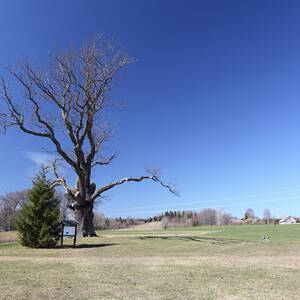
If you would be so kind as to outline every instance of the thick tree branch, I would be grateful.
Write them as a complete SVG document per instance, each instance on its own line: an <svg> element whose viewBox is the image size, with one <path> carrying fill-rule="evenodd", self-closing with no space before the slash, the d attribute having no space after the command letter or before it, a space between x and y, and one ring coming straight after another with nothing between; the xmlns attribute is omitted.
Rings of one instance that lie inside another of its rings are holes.
<svg viewBox="0 0 300 300"><path fill-rule="evenodd" d="M41 168L45 171L51 170L52 173L54 178L55 178L51 183L51 185L52 187L61 186L64 188L70 199L70 200L75 201L78 194L78 190L69 186L66 180L63 176L59 174L58 167L58 159L54 159L49 165L45 165Z"/></svg>
<svg viewBox="0 0 300 300"><path fill-rule="evenodd" d="M103 193L115 187L123 184L127 182L140 182L146 180L151 180L157 183L166 188L172 193L178 196L179 196L179 193L171 184L167 184L163 182L160 178L155 175L145 175L147 176L136 177L132 177L124 178L118 181L116 181L102 187L95 191L94 195L91 196L90 200L93 201Z"/></svg>

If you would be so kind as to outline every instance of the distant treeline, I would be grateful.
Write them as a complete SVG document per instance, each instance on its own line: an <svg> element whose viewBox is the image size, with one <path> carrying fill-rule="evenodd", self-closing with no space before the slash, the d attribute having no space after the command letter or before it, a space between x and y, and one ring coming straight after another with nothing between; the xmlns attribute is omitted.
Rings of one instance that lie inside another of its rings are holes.
<svg viewBox="0 0 300 300"><path fill-rule="evenodd" d="M215 225L219 226L231 224L231 225L250 224L267 224L272 223L277 224L280 220L272 216L269 209L264 209L262 219L255 216L254 212L250 207L246 210L242 219L239 219L226 212L222 209L205 208L198 212L190 210L178 211L167 211L161 214L152 217L144 218L134 218L130 217L126 218L109 218L100 213L95 213L94 220L95 229L98 230L117 229L121 229L152 222L161 222L162 228L193 226ZM27 199L27 191L19 191L0 195L0 231L8 231L15 230L16 222L20 209ZM68 209L67 208L67 200L63 193L58 193L55 195L60 199L61 220L65 219L72 218ZM297 222L300 222L300 218L294 217Z"/></svg>
<svg viewBox="0 0 300 300"><path fill-rule="evenodd" d="M16 219L18 218L22 205L27 201L27 197L28 191L24 190L25 191L20 191L7 193L0 196L0 231L12 231L16 229ZM56 196L60 202L60 219L63 220L68 218L67 200L63 193L56 192Z"/></svg>
<svg viewBox="0 0 300 300"><path fill-rule="evenodd" d="M249 208L245 211L244 216L242 219L237 218L226 212L222 209L205 208L198 212L192 211L191 210L185 211L168 211L161 215L149 219L154 221L155 219L161 221L161 226L164 228L174 227L197 226L202 226L213 225L217 226L228 225L238 225L249 224L253 225L266 224L278 224L280 220L275 217L271 217L271 213L269 209L264 209L263 214L263 218L260 218L255 215L253 209ZM295 221L300 222L300 218L294 217Z"/></svg>
<svg viewBox="0 0 300 300"><path fill-rule="evenodd" d="M94 222L96 229L100 230L113 229L122 229L146 223L157 222L161 222L161 227L164 228L197 226L210 226L235 225L250 224L254 225L265 224L278 224L280 219L271 216L271 213L269 209L264 209L263 214L263 218L258 218L250 207L246 210L242 219L237 218L226 212L222 209L205 208L198 212L190 210L182 211L167 211L161 214L152 217L144 218L107 218L102 214L95 214ZM300 223L300 219L295 217L296 220Z"/></svg>
<svg viewBox="0 0 300 300"><path fill-rule="evenodd" d="M244 221L233 217L231 214L225 212L221 209L216 209L206 208L198 212L190 210L182 211L167 211L161 214L152 217L144 218L107 218L102 214L96 213L94 217L94 222L95 228L99 230L116 229L121 229L130 227L146 223L157 222L161 222L161 228L197 226L212 225L222 226L223 225L242 223ZM257 217L256 219L253 213L253 216L250 210L246 210L251 213L245 213L248 224L257 222ZM268 221L263 221L263 223L269 223L270 219L266 220Z"/></svg>
<svg viewBox="0 0 300 300"><path fill-rule="evenodd" d="M108 218L104 215L100 213L95 213L94 216L94 224L95 230L99 230L118 229L122 229L131 227L135 225L138 225L146 223L145 219L139 218L130 218L132 217L124 218L120 218L122 217L116 218Z"/></svg>
<svg viewBox="0 0 300 300"><path fill-rule="evenodd" d="M233 218L231 214L226 213L222 210L218 210L210 208L206 208L198 212L187 210L189 211L171 211L165 212L163 218L161 219L161 223L162 227L166 228L170 227L187 226L192 226L215 225L225 225L229 224L229 221Z"/></svg>

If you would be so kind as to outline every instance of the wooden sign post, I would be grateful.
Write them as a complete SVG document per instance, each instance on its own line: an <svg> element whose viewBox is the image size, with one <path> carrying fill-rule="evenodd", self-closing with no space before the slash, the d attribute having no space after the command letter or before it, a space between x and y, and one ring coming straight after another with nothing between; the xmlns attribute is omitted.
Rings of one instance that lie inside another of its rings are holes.
<svg viewBox="0 0 300 300"><path fill-rule="evenodd" d="M73 247L77 246L76 245L77 231L77 222L75 222L70 220L66 220L61 223L62 224L61 239L61 245L63 248L63 238L66 237L73 237Z"/></svg>

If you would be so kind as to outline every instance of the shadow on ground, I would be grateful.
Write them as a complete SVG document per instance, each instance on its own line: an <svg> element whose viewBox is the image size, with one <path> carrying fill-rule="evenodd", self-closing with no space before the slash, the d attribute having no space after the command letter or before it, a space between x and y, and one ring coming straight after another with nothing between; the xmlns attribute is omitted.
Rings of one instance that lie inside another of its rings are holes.
<svg viewBox="0 0 300 300"><path fill-rule="evenodd" d="M181 240L185 241L202 242L210 242L210 243L223 245L237 243L235 244L244 243L249 243L249 241L238 239L226 239L222 238L206 237L185 236L178 236L175 235L171 236L144 236L136 237L137 239L144 240L150 239L165 240Z"/></svg>
<svg viewBox="0 0 300 300"><path fill-rule="evenodd" d="M101 248L105 247L118 245L119 244L111 243L100 243L96 244L78 244L74 247L77 249L80 248L78 249L85 248ZM57 247L61 249L66 248L74 248L73 245L64 245L63 246L59 246Z"/></svg>

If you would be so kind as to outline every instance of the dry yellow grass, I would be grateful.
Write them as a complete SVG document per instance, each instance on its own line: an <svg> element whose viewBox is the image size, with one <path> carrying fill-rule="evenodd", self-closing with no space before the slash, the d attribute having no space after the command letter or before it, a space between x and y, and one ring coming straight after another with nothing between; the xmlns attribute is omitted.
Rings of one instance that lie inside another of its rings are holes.
<svg viewBox="0 0 300 300"><path fill-rule="evenodd" d="M122 229L123 231L140 230L157 230L161 229L161 222L149 222L151 223L147 223L133 226L128 228Z"/></svg>
<svg viewBox="0 0 300 300"><path fill-rule="evenodd" d="M15 231L7 231L9 232L3 231L5 232L0 232L0 243L2 243L13 242L17 240L17 232Z"/></svg>
<svg viewBox="0 0 300 300"><path fill-rule="evenodd" d="M79 239L77 248L51 249L26 249L17 244L0 244L0 299L141 299L299 299L300 290L300 226L279 228L264 226L242 226L240 227L208 228L191 228L151 232L147 231L123 231L101 232L102 238ZM270 233L271 239L268 243L261 240L261 234L266 231Z"/></svg>

